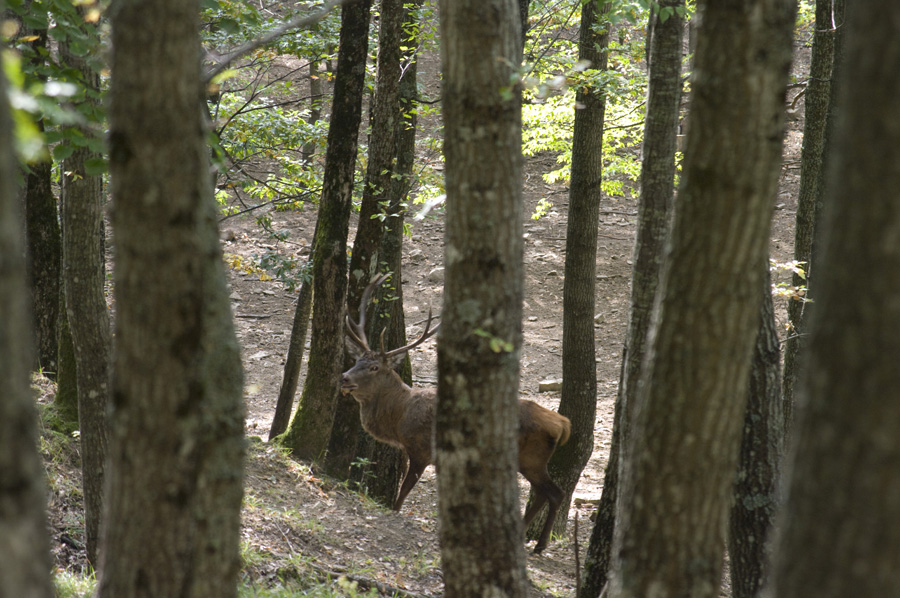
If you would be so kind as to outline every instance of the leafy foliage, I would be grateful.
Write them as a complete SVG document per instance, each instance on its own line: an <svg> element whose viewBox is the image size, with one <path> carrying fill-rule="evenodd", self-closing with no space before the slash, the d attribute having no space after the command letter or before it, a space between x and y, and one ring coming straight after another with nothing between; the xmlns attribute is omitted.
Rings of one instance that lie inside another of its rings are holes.
<svg viewBox="0 0 900 598"><path fill-rule="evenodd" d="M638 179L640 168L638 147L642 139L644 97L646 86L646 73L642 63L644 32L642 27L623 24L613 29L608 56L608 71L599 71L577 62L576 25L580 1L566 3L566 10L558 3L540 6L554 14L540 17L542 36L553 41L538 53L536 48L543 38L534 39L530 54L541 56L530 69L531 76L540 81L565 81L565 87L547 95L543 95L552 85L534 85L526 95L526 103L523 107L523 151L527 155L549 152L555 154L559 167L542 176L548 183L568 181L570 174L572 131L575 108L575 90L580 87L598 90L606 95L606 122L603 153L605 175L601 187L607 195L616 196L625 195ZM632 22L646 15L644 3L619 2L611 20L615 22ZM566 19L560 21L558 14L568 15Z"/></svg>
<svg viewBox="0 0 900 598"><path fill-rule="evenodd" d="M62 161L80 147L87 147L99 155L105 151L103 136L105 128L104 88L98 91L86 84L79 70L61 60L60 53L51 51L51 45L65 44L69 53L81 60L104 81L105 65L103 61L105 29L100 23L103 7L97 0L34 0L28 4L20 0L11 0L6 3L11 13L18 21L18 26L6 32L14 54L4 52L4 70L12 83L11 100L16 113L18 139L23 157L28 161L46 158L50 150L55 161ZM89 174L99 174L106 170L105 160L98 158L87 164Z"/></svg>

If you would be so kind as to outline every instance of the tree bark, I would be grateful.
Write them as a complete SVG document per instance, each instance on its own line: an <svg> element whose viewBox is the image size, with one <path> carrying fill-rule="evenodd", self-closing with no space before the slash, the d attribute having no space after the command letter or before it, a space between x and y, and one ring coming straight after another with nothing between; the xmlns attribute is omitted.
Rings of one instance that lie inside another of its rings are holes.
<svg viewBox="0 0 900 598"><path fill-rule="evenodd" d="M57 202L51 187L52 161L42 161L30 165L26 174L25 191L26 228L28 242L29 270L31 285L34 326L38 349L37 357L39 369L50 377L55 377L58 366L58 330L61 252L61 237L57 209Z"/></svg>
<svg viewBox="0 0 900 598"><path fill-rule="evenodd" d="M771 535L773 530L784 445L784 422L781 392L780 357L778 333L775 320L768 261L758 266L764 270L764 282L762 286L762 301L759 312L759 326L753 353L733 503L731 507L728 543L732 593L733 598L756 598L768 580L771 557Z"/></svg>
<svg viewBox="0 0 900 598"><path fill-rule="evenodd" d="M58 368L58 334L61 252L61 238L56 198L53 194L51 178L53 162L49 159L34 162L25 166L23 195L25 206L25 213L28 275L32 298L32 310L37 348L35 370L40 370L49 377L55 378ZM33 41L27 42L15 40L16 44L28 47L30 51L28 58L34 68L41 67L45 61L48 33L46 29L37 30L28 28L21 22L17 37L34 37ZM40 131L44 131L44 122L41 118L36 123ZM19 15L5 13L4 18L8 16L20 21ZM20 9L27 12L30 2Z"/></svg>
<svg viewBox="0 0 900 598"><path fill-rule="evenodd" d="M829 167L823 222L823 243L816 267L817 296L808 345L808 363L799 380L797 414L786 501L779 519L781 531L776 550L772 596L831 598L839 596L871 597L900 595L900 479L895 474L900 458L900 439L896 432L900 423L900 373L896 358L900 351L900 273L900 210L896 196L900 183L900 118L895 107L900 88L900 49L896 42L896 25L900 20L900 4L883 0L847 4L846 21L837 23L846 29L846 68L837 74L841 111L835 127L833 167Z"/></svg>
<svg viewBox="0 0 900 598"><path fill-rule="evenodd" d="M347 298L347 242L359 127L361 119L371 0L360 0L342 5L339 55L328 138L322 197L319 206L316 235L313 252L313 306L311 343L304 387L297 410L283 439L296 457L304 459L320 459L326 450L332 431L344 355L343 342L344 317Z"/></svg>
<svg viewBox="0 0 900 598"><path fill-rule="evenodd" d="M64 292L61 288L57 300L59 302L57 326L58 334L58 357L56 381L57 385L57 391L53 400L54 413L58 418L59 431L69 434L78 429L78 400L77 371L74 344L66 313Z"/></svg>
<svg viewBox="0 0 900 598"><path fill-rule="evenodd" d="M610 597L655 596L716 597L721 574L726 517L732 494L751 353L758 326L758 310L762 280L759 264L764 261L781 157L784 102L791 51L794 5L787 0L732 1L700 3L703 21L697 49L691 105L693 112L681 185L636 398L632 432L624 449L614 539L614 564L608 591Z"/></svg>
<svg viewBox="0 0 900 598"><path fill-rule="evenodd" d="M363 291L373 277L382 270L381 245L385 227L385 211L390 195L395 153L395 130L398 117L400 69L400 37L404 11L402 0L381 0L377 72L368 149L368 160L360 209L359 222L350 261L347 298L348 313L355 314L359 308L370 310L368 338L377 339L385 322L380 304L361 307L360 302ZM339 394L334 398L337 406L334 425L325 462L328 472L338 477L346 478L356 454L357 438L364 433L361 426L358 403L349 395ZM344 360L345 369L352 367L354 361L346 354Z"/></svg>
<svg viewBox="0 0 900 598"><path fill-rule="evenodd" d="M28 297L23 216L15 184L17 167L13 148L12 123L7 95L5 74L0 73L0 353L3 357L0 361L0 539L0 595L27 598L51 598L54 592L50 577L51 565L46 516L46 492L43 469L38 449L37 421L30 383L33 355L31 321Z"/></svg>
<svg viewBox="0 0 900 598"><path fill-rule="evenodd" d="M572 423L570 441L556 449L548 465L548 472L565 494L554 524L554 533L564 535L571 498L579 478L593 451L596 410L596 356L594 326L597 240L603 163L602 152L606 97L605 90L583 86L577 90L573 135L571 176L566 241L566 255L564 272L562 389L559 413L569 418ZM583 3L579 39L579 60L589 61L591 69L602 71L607 67L606 50L609 44L608 24L605 18L609 5L604 3L603 12L598 12L598 2ZM532 522L526 534L531 539L537 539L546 519L546 512L542 511Z"/></svg>
<svg viewBox="0 0 900 598"><path fill-rule="evenodd" d="M63 260L63 283L67 316L75 352L85 518L85 536L88 560L96 567L99 563L98 548L105 466L108 447L108 420L110 389L111 333L105 294L106 276L102 176L87 174L85 162L100 156L86 147L78 147L63 163L61 199ZM65 64L79 72L86 102L93 102L99 91L99 77L84 60L71 53L66 43L59 43L60 53ZM92 137L92 131L81 129L86 138ZM96 36L96 31L89 31L88 35Z"/></svg>
<svg viewBox="0 0 900 598"><path fill-rule="evenodd" d="M817 0L809 79L804 100L805 104L804 129L801 156L801 175L796 218L794 244L794 260L801 263L807 277L794 274L792 283L795 287L808 286L812 260L812 250L817 218L823 200L825 172L824 163L826 151L825 144L832 85L835 40L838 34L833 18L843 19L843 0ZM794 387L798 373L797 358L803 344L802 314L806 305L802 297L794 297L788 304L789 334L785 344L784 357L783 396L786 426L789 431L791 427L794 397Z"/></svg>
<svg viewBox="0 0 900 598"><path fill-rule="evenodd" d="M436 410L436 458L438 477L441 550L446 598L526 595L523 540L517 481L518 381L522 337L521 326L522 302L521 99L508 85L521 59L519 15L516 0L442 0L439 5L443 83L442 104L445 127L446 192L445 285L441 332L438 341L438 398Z"/></svg>
<svg viewBox="0 0 900 598"><path fill-rule="evenodd" d="M201 65L199 3L180 0L153 0L140 3L116 2L111 6L112 50L109 124L112 213L115 238L116 346L113 388L113 413L101 558L99 596L121 598L144 596L235 597L240 562L239 535L244 445L243 432L242 367L228 299L225 268L219 243L207 145Z"/></svg>
<svg viewBox="0 0 900 598"><path fill-rule="evenodd" d="M658 287L664 245L671 217L674 187L676 138L681 94L681 61L683 30L683 17L676 12L663 21L655 10L651 17L652 25L648 53L650 67L644 135L637 235L635 243L630 315L615 410L612 445L597 516L586 556L581 598L598 596L607 580L615 520L615 511L623 440L628 437L642 361L644 357L652 310ZM684 7L684 0L665 0L660 6L677 10Z"/></svg>
<svg viewBox="0 0 900 598"><path fill-rule="evenodd" d="M388 325L385 337L386 346L395 347L403 346L407 343L402 282L402 246L407 197L411 186L415 156L417 92L417 66L416 55L420 40L418 34L418 16L423 0L416 0L405 5L402 38L401 63L406 65L402 72L399 89L399 117L396 122L395 142L396 158L380 255L386 269L392 273L393 300L385 302L381 288L376 294L387 318ZM405 472L406 456L402 450L377 442L366 433L360 433L356 452L358 466L351 468L351 480L360 484L371 497L387 506L394 504L400 482ZM412 370L408 354L398 373L407 384L412 385Z"/></svg>
<svg viewBox="0 0 900 598"><path fill-rule="evenodd" d="M300 373L312 306L312 280L303 280L299 291L285 365L283 377L269 434L269 441L273 440L287 429L290 420L293 403L299 381Z"/></svg>

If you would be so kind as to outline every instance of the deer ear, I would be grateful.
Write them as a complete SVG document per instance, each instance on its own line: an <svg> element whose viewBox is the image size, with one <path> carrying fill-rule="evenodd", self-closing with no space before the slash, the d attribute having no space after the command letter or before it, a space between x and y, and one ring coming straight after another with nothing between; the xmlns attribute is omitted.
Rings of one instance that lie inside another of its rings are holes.
<svg viewBox="0 0 900 598"><path fill-rule="evenodd" d="M397 369L403 362L407 358L407 353L408 352L404 351L398 354L392 355L388 358L391 369Z"/></svg>
<svg viewBox="0 0 900 598"><path fill-rule="evenodd" d="M352 358L357 360L365 354L365 349L358 344L350 335L344 335L344 341L345 347Z"/></svg>

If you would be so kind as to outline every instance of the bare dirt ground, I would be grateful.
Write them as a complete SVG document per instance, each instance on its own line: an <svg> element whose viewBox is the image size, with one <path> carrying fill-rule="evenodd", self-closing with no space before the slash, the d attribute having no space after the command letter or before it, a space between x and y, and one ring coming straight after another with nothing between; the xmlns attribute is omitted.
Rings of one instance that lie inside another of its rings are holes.
<svg viewBox="0 0 900 598"><path fill-rule="evenodd" d="M243 531L246 580L267 587L281 578L298 578L311 573L324 580L331 573L359 580L364 588L368 580L416 594L435 596L442 594L434 470L430 467L399 513L387 511L335 481L322 478L307 465L293 462L265 441L274 411L293 318L295 296L275 281L261 281L258 275L231 270L231 296L244 363L249 445ZM570 511L567 538L555 539L541 556L528 555L528 573L535 596L573 596L575 589L573 534L575 512L581 522L578 540L584 555L590 531L591 502L600 498L610 442L621 355L627 321L637 202L635 197L601 198L595 318L598 393L594 453L574 494L578 505ZM561 377L563 280L568 192L566 186L545 184L540 175L553 167L555 156L543 155L527 160L525 174L525 294L520 395L554 409L559 402L559 392L538 393L540 380ZM407 322L419 322L430 307L439 310L443 301L441 278L443 226L440 215L415 223L404 248L404 294ZM783 262L791 257L803 121L790 117L785 147L785 159L773 223L771 247L773 258ZM82 568L84 553L64 537L71 531L75 508L69 496L51 496L51 515L56 559L59 567ZM247 260L272 248L250 215L222 222L225 252ZM313 209L297 212L272 212L273 226L292 232L286 248L302 258L308 255L316 215ZM433 339L411 352L416 384L434 384L437 378ZM424 62L430 95L437 98L435 60ZM541 198L551 201L554 209L539 221L529 219ZM807 72L808 49L801 47L794 72ZM421 332L413 323L407 334ZM784 321L782 304L777 317Z"/></svg>

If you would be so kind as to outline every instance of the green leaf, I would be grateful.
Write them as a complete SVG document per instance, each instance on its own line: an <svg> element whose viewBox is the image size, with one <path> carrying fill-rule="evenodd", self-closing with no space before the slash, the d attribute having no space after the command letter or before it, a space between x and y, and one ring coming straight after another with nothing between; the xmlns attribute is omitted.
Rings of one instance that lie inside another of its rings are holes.
<svg viewBox="0 0 900 598"><path fill-rule="evenodd" d="M87 139L85 144L88 149L95 153L100 154L104 153L106 149L104 140L96 137L92 137Z"/></svg>
<svg viewBox="0 0 900 598"><path fill-rule="evenodd" d="M108 168L107 159L100 157L85 159L84 166L86 175L91 176L99 176L107 172Z"/></svg>
<svg viewBox="0 0 900 598"><path fill-rule="evenodd" d="M219 27L224 31L229 34L236 34L240 32L240 26L238 22L233 19L225 18L218 22Z"/></svg>
<svg viewBox="0 0 900 598"><path fill-rule="evenodd" d="M23 15L23 22L25 27L29 29L41 30L48 29L49 25L48 17L46 11L34 11Z"/></svg>
<svg viewBox="0 0 900 598"><path fill-rule="evenodd" d="M74 145L64 144L59 144L54 147L52 152L54 160L60 162L71 156L74 153L75 149Z"/></svg>

